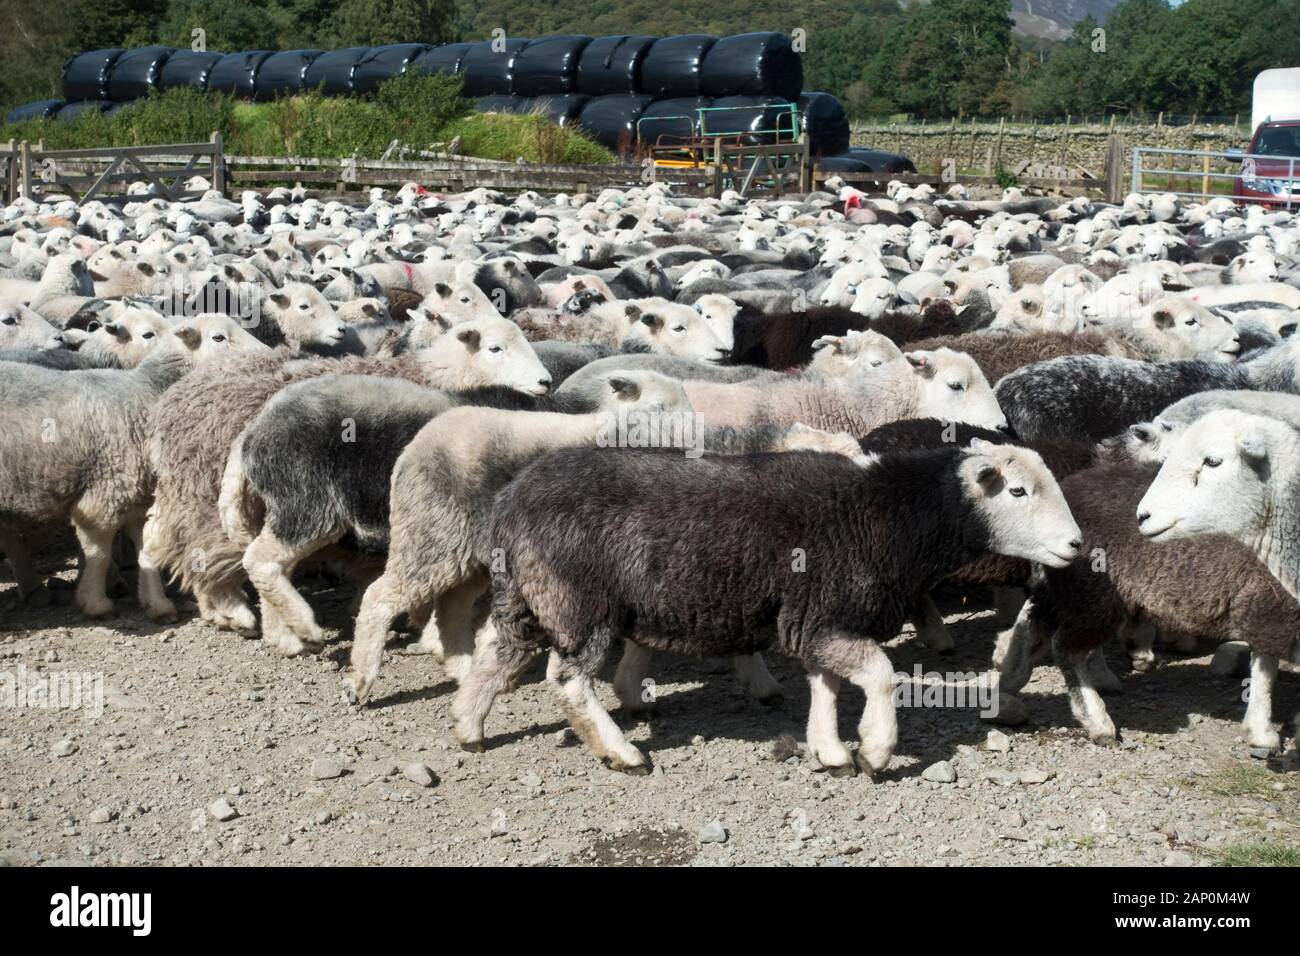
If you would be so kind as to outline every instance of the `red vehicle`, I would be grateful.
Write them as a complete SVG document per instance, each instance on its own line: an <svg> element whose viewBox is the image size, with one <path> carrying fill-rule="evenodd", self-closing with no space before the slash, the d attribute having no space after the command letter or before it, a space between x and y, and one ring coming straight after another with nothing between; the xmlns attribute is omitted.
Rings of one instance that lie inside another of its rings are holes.
<svg viewBox="0 0 1300 956"><path fill-rule="evenodd" d="M1264 121L1255 131L1242 164L1242 171L1234 182L1234 198L1274 206L1300 206L1300 119L1283 121Z"/></svg>

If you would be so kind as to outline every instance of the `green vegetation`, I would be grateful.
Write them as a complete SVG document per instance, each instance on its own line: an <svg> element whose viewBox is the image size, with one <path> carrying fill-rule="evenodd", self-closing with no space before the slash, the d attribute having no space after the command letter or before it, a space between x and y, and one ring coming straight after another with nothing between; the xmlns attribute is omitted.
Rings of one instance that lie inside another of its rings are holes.
<svg viewBox="0 0 1300 956"><path fill-rule="evenodd" d="M808 0L794 8L783 0L763 0L705 5L695 0L594 0L586 4L558 4L527 0L267 0L252 5L245 0L6 0L10 29L0 33L0 102L8 106L59 95L60 65L73 52L117 45L135 46L155 42L188 48L200 38L212 50L323 48L401 41L443 42L453 39L483 39L499 28L516 37L561 33L665 35L688 32L724 34L757 30L802 31L806 87L836 93L857 117L903 113L928 118L1013 115L1052 118L1087 115L1230 115L1247 112L1253 79L1261 69L1292 65L1300 44L1300 0L1123 0L1117 0L1103 26L1084 18L1063 44L1014 33L1010 0ZM1063 6L1047 1L1033 6L1044 15Z"/></svg>
<svg viewBox="0 0 1300 956"><path fill-rule="evenodd" d="M1265 767L1243 764L1237 764L1220 768L1207 777L1201 785L1212 792L1227 796L1238 796L1251 795L1275 799L1279 794L1273 790L1273 785L1279 781L1278 776Z"/></svg>
<svg viewBox="0 0 1300 956"><path fill-rule="evenodd" d="M47 149L205 142L213 130L221 130L227 153L239 155L286 155L379 158L394 140L419 150L460 137L462 155L511 161L521 157L532 163L610 163L614 157L594 142L539 115L520 116L472 113L469 102L459 97L458 79L404 74L383 84L374 100L328 97L312 92L263 104L246 103L223 95L205 94L189 89L175 89L152 96L110 116L90 112L71 122L46 120L0 125L0 140L43 140Z"/></svg>
<svg viewBox="0 0 1300 956"><path fill-rule="evenodd" d="M1258 842L1229 847L1217 854L1217 862L1224 866L1257 867L1300 867L1300 848L1272 843Z"/></svg>

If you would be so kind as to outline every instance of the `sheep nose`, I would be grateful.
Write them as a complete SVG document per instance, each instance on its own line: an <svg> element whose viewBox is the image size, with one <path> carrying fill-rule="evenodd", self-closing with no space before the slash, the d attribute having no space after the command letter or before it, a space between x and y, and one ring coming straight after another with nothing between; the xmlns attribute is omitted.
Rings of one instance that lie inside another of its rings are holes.
<svg viewBox="0 0 1300 956"><path fill-rule="evenodd" d="M546 377L539 379L539 384L544 388L549 388L552 382L552 377L548 375Z"/></svg>
<svg viewBox="0 0 1300 956"><path fill-rule="evenodd" d="M1137 520L1140 528L1151 516L1150 511L1142 511L1137 514Z"/></svg>
<svg viewBox="0 0 1300 956"><path fill-rule="evenodd" d="M996 426L996 430L1007 435L1011 435L1012 431L1009 423L1004 422Z"/></svg>
<svg viewBox="0 0 1300 956"><path fill-rule="evenodd" d="M1068 546L1076 553L1080 551L1082 547L1082 543L1081 539L1076 537L1069 542Z"/></svg>

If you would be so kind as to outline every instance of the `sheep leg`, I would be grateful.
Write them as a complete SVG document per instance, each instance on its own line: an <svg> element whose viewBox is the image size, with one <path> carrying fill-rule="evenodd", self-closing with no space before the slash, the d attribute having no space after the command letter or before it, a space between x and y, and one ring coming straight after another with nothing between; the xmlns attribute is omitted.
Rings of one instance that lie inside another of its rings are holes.
<svg viewBox="0 0 1300 956"><path fill-rule="evenodd" d="M635 775L644 775L650 772L650 764L642 752L628 742L598 698L593 679L609 640L602 635L594 635L583 646L578 657L565 657L552 649L547 668L547 681L559 696L572 728L601 762L611 769Z"/></svg>
<svg viewBox="0 0 1300 956"><path fill-rule="evenodd" d="M194 587L194 593L202 619L220 628L248 634L256 634L258 629L256 618L241 589L237 586L226 584L213 585L206 582L197 582ZM147 523L144 537L147 542L149 533Z"/></svg>
<svg viewBox="0 0 1300 956"><path fill-rule="evenodd" d="M995 619L997 624L1004 627L1011 626L1016 619L1027 598L1024 588L995 586L993 590L993 601L995 612Z"/></svg>
<svg viewBox="0 0 1300 956"><path fill-rule="evenodd" d="M875 640L855 638L853 643L859 654L858 664L847 676L851 682L864 691L866 701L858 729L860 742L857 755L871 773L882 772L888 765L897 743L898 736L895 700L895 673L887 655Z"/></svg>
<svg viewBox="0 0 1300 956"><path fill-rule="evenodd" d="M623 653L614 680L614 688L622 708L630 712L649 712L654 709L655 697L653 681L648 678L649 667L653 656L652 651L630 640L625 640Z"/></svg>
<svg viewBox="0 0 1300 956"><path fill-rule="evenodd" d="M1040 619L1034 612L1034 603L1031 598L1023 604L1012 627L998 635L993 658L994 665L999 671L999 693L1014 694L1023 688L1030 678L1034 664L1041 657L1049 642L1049 637Z"/></svg>
<svg viewBox="0 0 1300 956"><path fill-rule="evenodd" d="M942 616L934 604L932 599L927 593L919 599L910 616L910 620L919 639L927 648L944 654L952 652L955 647Z"/></svg>
<svg viewBox="0 0 1300 956"><path fill-rule="evenodd" d="M458 682L464 679L470 668L475 647L475 603L488 585L487 577L479 575L470 580L462 582L440 596L437 601L435 615L442 646L442 662L445 672Z"/></svg>
<svg viewBox="0 0 1300 956"><path fill-rule="evenodd" d="M1279 734L1272 726L1272 695L1279 667L1279 659L1251 651L1251 676L1244 725L1250 750L1252 756L1266 757L1281 751L1281 739Z"/></svg>
<svg viewBox="0 0 1300 956"><path fill-rule="evenodd" d="M1100 745L1113 745L1117 738L1117 732L1104 704L1093 683L1088 664L1089 651L1067 651L1059 631L1051 640L1054 654L1066 681L1071 709L1075 716L1084 727L1093 742Z"/></svg>
<svg viewBox="0 0 1300 956"><path fill-rule="evenodd" d="M144 519L137 519L129 522L126 530L137 552L138 600L140 605L151 620L169 622L175 621L177 617L176 607L167 597L158 567L147 547L144 531L145 525Z"/></svg>
<svg viewBox="0 0 1300 956"><path fill-rule="evenodd" d="M1119 678L1110 668L1102 648L1096 648L1088 655L1087 664L1095 686L1100 693L1118 693L1123 689Z"/></svg>
<svg viewBox="0 0 1300 956"><path fill-rule="evenodd" d="M304 557L333 541L325 540L309 543L306 547L296 548L275 536L268 523L249 545L243 557L243 565L261 600L263 607L263 637L287 657L310 650L317 651L324 645L324 637L309 605L292 585L291 575L296 564Z"/></svg>
<svg viewBox="0 0 1300 956"><path fill-rule="evenodd" d="M512 641L499 640L495 629L484 631L476 648L469 672L461 682L452 702L455 735L462 749L473 752L483 752L484 723L492 705L498 695L511 689L522 675L536 651L528 646Z"/></svg>
<svg viewBox="0 0 1300 956"><path fill-rule="evenodd" d="M1149 672L1157 665L1153 647L1157 634L1156 629L1150 621L1143 620L1129 626L1125 634L1125 639L1129 647L1129 654L1133 670L1140 672Z"/></svg>
<svg viewBox="0 0 1300 956"><path fill-rule="evenodd" d="M810 706L806 733L808 748L822 766L833 776L851 776L857 772L851 753L840 738L836 708L838 694L842 679L839 675L820 667L811 667L807 670L810 689Z"/></svg>
<svg viewBox="0 0 1300 956"><path fill-rule="evenodd" d="M380 672L389 626L401 610L401 601L392 578L382 574L365 590L354 626L354 637L350 660L351 672L343 678L343 691L345 699L353 703L365 703Z"/></svg>
<svg viewBox="0 0 1300 956"><path fill-rule="evenodd" d="M106 594L106 580L112 557L113 540L117 529L96 524L94 519L79 510L72 515L73 525L84 556L84 564L76 584L75 601L84 615L89 618L102 617L112 612L113 604Z"/></svg>
<svg viewBox="0 0 1300 956"><path fill-rule="evenodd" d="M761 654L755 653L748 655L738 655L733 658L733 664L737 677L746 689L750 696L765 706L779 706L783 700L783 691L781 685L769 671Z"/></svg>
<svg viewBox="0 0 1300 956"><path fill-rule="evenodd" d="M29 545L22 535L4 532L0 532L0 550L7 559L18 587L20 601L37 606L44 606L49 604L49 594L43 587L42 577L36 571L32 558Z"/></svg>

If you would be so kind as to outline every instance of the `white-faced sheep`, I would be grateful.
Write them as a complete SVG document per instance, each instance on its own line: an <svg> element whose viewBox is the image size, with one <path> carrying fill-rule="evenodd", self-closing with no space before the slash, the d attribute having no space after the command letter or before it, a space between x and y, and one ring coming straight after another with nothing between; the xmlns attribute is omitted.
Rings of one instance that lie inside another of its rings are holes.
<svg viewBox="0 0 1300 956"><path fill-rule="evenodd" d="M524 471L499 495L487 541L503 558L492 566L494 640L479 650L453 704L457 737L465 749L482 749L485 719L495 697L514 683L538 650L550 649L548 680L558 693L575 731L608 767L633 773L649 772L645 756L625 739L596 697L593 679L612 641L624 638L650 649L697 655L746 653L773 647L804 662L813 692L808 725L809 749L822 766L836 773L853 772L853 757L840 739L834 710L840 682L846 678L867 692L857 756L874 773L887 767L897 739L893 669L879 643L894 636L921 588L986 549L1062 565L1077 555L1079 532L1050 473L1033 452L978 443L971 448L887 456L864 468L837 455L805 454L739 456L690 461L655 452L583 449L550 454ZM604 489L595 499L581 490L588 481ZM659 584L666 579L680 583L668 595ZM791 563L802 552L807 565Z"/></svg>
<svg viewBox="0 0 1300 956"><path fill-rule="evenodd" d="M0 456L0 504L2 547L17 569L23 550L21 536L39 527L72 521L86 561L75 592L78 606L87 617L101 617L113 609L104 589L113 536L124 527L138 546L153 480L143 437L148 416L159 395L197 363L219 355L262 347L226 317L202 317L173 327L146 361L133 370L95 370L66 374L28 365L8 364L0 378L0 402L5 418L4 454ZM155 567L140 559L140 601L150 615L160 617L175 613L163 593ZM40 583L20 576L20 590L30 591Z"/></svg>

